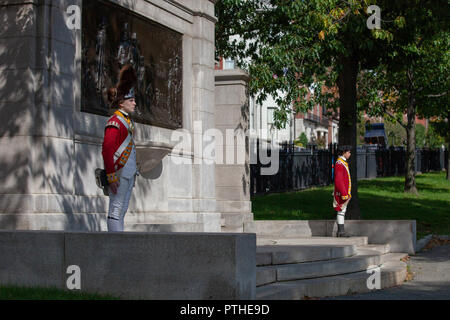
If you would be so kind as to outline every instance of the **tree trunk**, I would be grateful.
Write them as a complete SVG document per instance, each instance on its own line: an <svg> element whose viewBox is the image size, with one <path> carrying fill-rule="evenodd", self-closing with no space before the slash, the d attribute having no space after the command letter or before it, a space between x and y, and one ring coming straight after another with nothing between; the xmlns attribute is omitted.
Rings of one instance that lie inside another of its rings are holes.
<svg viewBox="0 0 450 320"><path fill-rule="evenodd" d="M358 68L358 61L355 57L341 57L340 61L342 68L338 78L338 82L340 107L338 141L340 145L346 145L351 146L351 156L349 160L349 164L352 184L351 189L352 199L349 204L346 214L346 218L351 219L361 219L361 215L359 206L357 176L357 167L356 163L357 157L356 153L357 135L357 103L356 87Z"/></svg>
<svg viewBox="0 0 450 320"><path fill-rule="evenodd" d="M450 180L450 110L447 115L447 125L448 129L447 134L447 150L448 154L447 165L447 180Z"/></svg>
<svg viewBox="0 0 450 320"><path fill-rule="evenodd" d="M415 95L413 91L411 91L407 109L407 125L406 129L407 133L407 140L406 163L405 181L404 192L418 194L415 181L415 159L416 155L415 148L416 150L415 135L415 128L416 108Z"/></svg>

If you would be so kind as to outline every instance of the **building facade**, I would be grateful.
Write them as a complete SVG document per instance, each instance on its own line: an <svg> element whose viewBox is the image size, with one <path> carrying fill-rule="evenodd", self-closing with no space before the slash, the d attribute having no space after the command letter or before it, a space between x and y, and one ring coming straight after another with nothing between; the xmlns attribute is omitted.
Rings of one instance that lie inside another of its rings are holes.
<svg viewBox="0 0 450 320"><path fill-rule="evenodd" d="M332 116L328 115L327 110L318 104L314 109L304 113L297 113L293 112L289 115L289 119L284 128L277 129L274 125L274 113L278 106L273 96L269 95L262 103L258 103L256 97L249 97L250 124L251 134L252 138L272 142L276 145L284 143L292 143L299 138L302 133L305 133L309 142L316 143L321 140L326 147L331 143L337 143L338 137L338 119L334 112ZM215 70L231 70L236 68L233 59L220 58L216 63Z"/></svg>

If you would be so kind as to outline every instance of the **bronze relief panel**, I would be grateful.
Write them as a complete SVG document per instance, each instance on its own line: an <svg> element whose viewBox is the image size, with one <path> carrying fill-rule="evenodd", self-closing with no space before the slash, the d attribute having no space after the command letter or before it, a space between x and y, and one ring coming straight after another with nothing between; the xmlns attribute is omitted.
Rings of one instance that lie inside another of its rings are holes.
<svg viewBox="0 0 450 320"><path fill-rule="evenodd" d="M82 16L82 88L81 111L107 116L111 113L107 100L107 89L116 84L119 70L125 63L131 63L135 68L138 78L138 82L135 88L137 108L133 118L137 122L173 129L182 128L182 34L176 32L136 14L131 11L105 1L95 0L84 0Z"/></svg>

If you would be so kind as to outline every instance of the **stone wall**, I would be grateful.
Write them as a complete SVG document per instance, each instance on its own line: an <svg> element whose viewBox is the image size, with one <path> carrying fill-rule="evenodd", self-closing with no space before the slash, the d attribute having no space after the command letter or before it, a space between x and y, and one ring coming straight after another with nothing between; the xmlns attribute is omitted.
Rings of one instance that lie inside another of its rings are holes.
<svg viewBox="0 0 450 320"><path fill-rule="evenodd" d="M67 282L77 284L82 292L105 294L124 299L179 300L209 300L254 299L256 287L256 238L255 234L163 233L123 233L87 232L36 231L0 231L0 281L2 285L67 289ZM75 275L74 271L67 272L69 266L78 266L79 283L70 277Z"/></svg>

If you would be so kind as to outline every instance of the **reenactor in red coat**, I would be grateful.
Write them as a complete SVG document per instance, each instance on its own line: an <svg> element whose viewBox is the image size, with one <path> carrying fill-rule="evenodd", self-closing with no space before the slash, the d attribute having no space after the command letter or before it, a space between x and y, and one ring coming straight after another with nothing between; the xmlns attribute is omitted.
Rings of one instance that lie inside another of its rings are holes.
<svg viewBox="0 0 450 320"><path fill-rule="evenodd" d="M350 235L344 231L344 226L346 209L349 202L351 198L351 179L349 166L347 161L350 157L351 153L351 147L347 146L342 146L338 148L338 154L339 156L336 162L334 167L335 185L333 197L333 206L335 211L337 211L337 220L338 228L337 237L349 237Z"/></svg>
<svg viewBox="0 0 450 320"><path fill-rule="evenodd" d="M105 127L105 131L103 143L102 152L108 183L114 188L114 183L119 181L119 178L117 174L124 166L127 162L133 146L133 139L134 123L130 120L128 112L122 108L114 112L113 116L110 117ZM128 102L135 105L134 97ZM112 193L116 193L115 189Z"/></svg>
<svg viewBox="0 0 450 320"><path fill-rule="evenodd" d="M137 173L136 150L133 137L134 135L134 125L129 115L134 112L136 105L134 91L133 87L137 79L136 74L131 65L126 65L120 71L118 85L108 90L108 97L112 109L117 109L111 117L107 120L102 148L102 154L107 178L109 185L109 194L110 198L107 222L108 227L108 231L124 231L124 217L127 211L132 191L134 186Z"/></svg>

